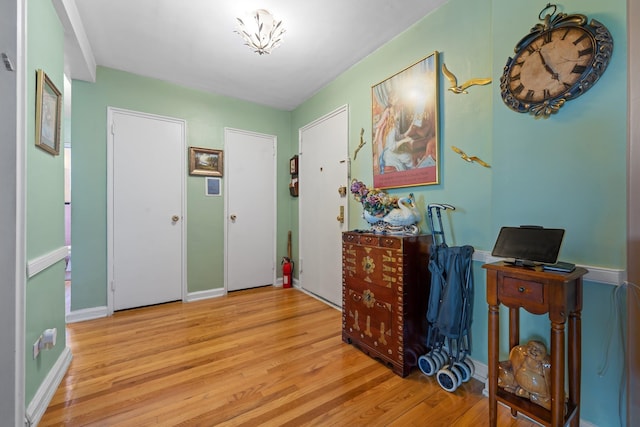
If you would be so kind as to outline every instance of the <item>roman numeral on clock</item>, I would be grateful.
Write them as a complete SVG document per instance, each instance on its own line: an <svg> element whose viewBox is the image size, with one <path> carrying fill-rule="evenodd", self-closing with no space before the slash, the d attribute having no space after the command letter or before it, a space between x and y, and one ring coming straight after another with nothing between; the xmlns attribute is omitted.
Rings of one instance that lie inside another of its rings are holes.
<svg viewBox="0 0 640 427"><path fill-rule="evenodd" d="M535 92L534 90L528 90L526 95L525 98L527 100L532 100L534 96Z"/></svg>
<svg viewBox="0 0 640 427"><path fill-rule="evenodd" d="M584 49L578 52L579 56L589 55L592 54L593 50L593 48L591 47Z"/></svg>
<svg viewBox="0 0 640 427"><path fill-rule="evenodd" d="M573 42L573 44L577 46L577 44L578 44L588 36L586 33L583 33L580 37Z"/></svg>
<svg viewBox="0 0 640 427"><path fill-rule="evenodd" d="M517 87L513 89L513 93L516 95L518 95L524 90L524 86L521 82Z"/></svg>
<svg viewBox="0 0 640 427"><path fill-rule="evenodd" d="M577 74L581 74L586 70L586 66L579 65L575 65L571 72Z"/></svg>

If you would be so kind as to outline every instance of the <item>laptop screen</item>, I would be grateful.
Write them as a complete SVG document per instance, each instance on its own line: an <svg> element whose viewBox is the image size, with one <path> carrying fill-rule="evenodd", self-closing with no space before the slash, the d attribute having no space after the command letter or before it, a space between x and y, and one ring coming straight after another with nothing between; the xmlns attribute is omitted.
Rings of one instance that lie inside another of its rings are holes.
<svg viewBox="0 0 640 427"><path fill-rule="evenodd" d="M520 261L524 264L539 263L543 263L547 264L556 263L564 234L565 229L553 229L534 226L523 226L521 227L502 227L492 252L492 256L504 258L513 258L516 262Z"/></svg>

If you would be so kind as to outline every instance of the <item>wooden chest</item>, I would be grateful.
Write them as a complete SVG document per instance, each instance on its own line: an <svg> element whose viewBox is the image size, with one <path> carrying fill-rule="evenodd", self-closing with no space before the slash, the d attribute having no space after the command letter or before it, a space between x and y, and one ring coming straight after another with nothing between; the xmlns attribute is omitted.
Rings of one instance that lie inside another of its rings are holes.
<svg viewBox="0 0 640 427"><path fill-rule="evenodd" d="M431 241L431 235L399 236L352 232L344 232L342 246L342 341L358 346L364 352L388 365L396 374L405 377L417 363L417 358L426 351L424 343L427 327L426 312L430 286L430 275L428 270L429 252Z"/></svg>

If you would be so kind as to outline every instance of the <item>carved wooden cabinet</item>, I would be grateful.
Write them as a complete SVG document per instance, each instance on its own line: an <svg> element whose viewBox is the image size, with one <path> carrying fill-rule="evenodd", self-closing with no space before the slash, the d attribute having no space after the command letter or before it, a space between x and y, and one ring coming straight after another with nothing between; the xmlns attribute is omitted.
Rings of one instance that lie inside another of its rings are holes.
<svg viewBox="0 0 640 427"><path fill-rule="evenodd" d="M387 364L396 374L405 377L417 363L417 359L425 350L424 344L427 326L426 313L430 284L428 261L431 235L407 236L396 236L344 231L342 246L342 340L355 345L367 354Z"/></svg>

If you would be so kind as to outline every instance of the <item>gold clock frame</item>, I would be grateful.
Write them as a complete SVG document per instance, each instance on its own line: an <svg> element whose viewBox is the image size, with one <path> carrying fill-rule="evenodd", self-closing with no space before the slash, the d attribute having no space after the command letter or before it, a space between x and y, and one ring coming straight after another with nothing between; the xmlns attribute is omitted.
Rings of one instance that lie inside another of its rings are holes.
<svg viewBox="0 0 640 427"><path fill-rule="evenodd" d="M504 102L511 110L521 113L529 113L537 118L542 117L546 118L555 113L568 101L577 98L591 88L600 78L606 69L610 61L613 49L613 39L608 29L601 23L593 18L589 23L587 16L580 14L574 14L556 13L556 5L547 4L538 17L543 23L536 24L529 33L516 44L513 57L509 57L505 66L500 82L501 96ZM559 28L579 28L591 37L595 53L591 62L576 81L563 92L558 95L546 97L540 101L530 101L519 99L511 89L511 70L520 65L517 61L520 53L541 37ZM542 18L542 14L549 9L554 9L551 13Z"/></svg>

